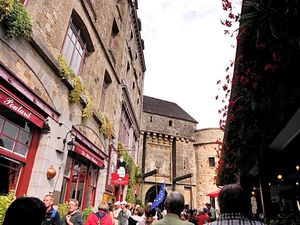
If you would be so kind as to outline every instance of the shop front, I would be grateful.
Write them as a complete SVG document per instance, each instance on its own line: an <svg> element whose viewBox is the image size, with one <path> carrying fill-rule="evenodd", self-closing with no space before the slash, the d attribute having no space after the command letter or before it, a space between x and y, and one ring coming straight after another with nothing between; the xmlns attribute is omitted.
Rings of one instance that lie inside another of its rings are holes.
<svg viewBox="0 0 300 225"><path fill-rule="evenodd" d="M100 170L104 168L104 160L106 156L101 150L91 144L86 138L84 142L80 141L83 140L81 134L75 131L76 135L76 139L74 141L74 146L68 150L68 155L65 167L62 187L60 199L60 202L68 201L70 199L77 199L79 202L79 206L82 210L88 207L93 207L95 204L96 193ZM82 138L78 138L79 135Z"/></svg>
<svg viewBox="0 0 300 225"><path fill-rule="evenodd" d="M39 137L45 120L45 117L44 117L27 104L20 98L0 84L0 181L0 194L6 194L11 190L15 190L17 196L26 194L37 149Z"/></svg>

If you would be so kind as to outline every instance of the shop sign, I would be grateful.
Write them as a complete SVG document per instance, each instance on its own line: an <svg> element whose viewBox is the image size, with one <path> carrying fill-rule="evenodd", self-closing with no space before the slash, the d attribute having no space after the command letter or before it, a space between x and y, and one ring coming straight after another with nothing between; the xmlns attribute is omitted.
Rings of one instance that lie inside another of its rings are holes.
<svg viewBox="0 0 300 225"><path fill-rule="evenodd" d="M128 178L129 176L127 172L124 177L120 177L118 173L112 173L111 182L111 184L118 185L128 185Z"/></svg>
<svg viewBox="0 0 300 225"><path fill-rule="evenodd" d="M102 160L97 156L93 153L89 151L89 150L82 146L77 143L76 144L75 149L74 151L85 158L92 162L96 165L100 167L103 167L104 164Z"/></svg>
<svg viewBox="0 0 300 225"><path fill-rule="evenodd" d="M28 120L32 122L36 125L42 128L45 120L42 116L37 113L23 102L20 100L15 96L13 94L6 90L0 85L0 104L1 104L18 114Z"/></svg>
<svg viewBox="0 0 300 225"><path fill-rule="evenodd" d="M126 163L123 158L123 156L122 156L118 159L117 164L117 169L116 173L112 173L112 176L111 183L117 185L128 185L128 178L129 176L127 172L126 174Z"/></svg>

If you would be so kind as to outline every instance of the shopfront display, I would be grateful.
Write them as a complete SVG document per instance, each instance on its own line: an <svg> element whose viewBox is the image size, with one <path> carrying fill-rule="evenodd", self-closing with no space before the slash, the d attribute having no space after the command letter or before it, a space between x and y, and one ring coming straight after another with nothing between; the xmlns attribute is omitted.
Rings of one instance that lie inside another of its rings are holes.
<svg viewBox="0 0 300 225"><path fill-rule="evenodd" d="M65 168L62 189L60 198L60 202L64 202L71 198L79 200L79 207L82 209L89 207L93 207L95 204L95 199L98 177L99 172L103 165L103 160L95 153L94 153L81 144L75 141L75 145L74 149L68 152L68 156Z"/></svg>

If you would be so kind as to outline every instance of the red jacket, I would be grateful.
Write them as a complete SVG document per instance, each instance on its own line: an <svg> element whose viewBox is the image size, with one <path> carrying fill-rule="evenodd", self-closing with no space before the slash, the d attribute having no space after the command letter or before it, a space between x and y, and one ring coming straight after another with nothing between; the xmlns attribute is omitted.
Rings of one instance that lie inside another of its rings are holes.
<svg viewBox="0 0 300 225"><path fill-rule="evenodd" d="M101 225L113 225L113 221L111 216L107 214L103 211L99 211L97 212L104 213L106 214L100 219L101 221ZM93 213L89 215L84 225L97 225L98 220L98 216L94 213Z"/></svg>

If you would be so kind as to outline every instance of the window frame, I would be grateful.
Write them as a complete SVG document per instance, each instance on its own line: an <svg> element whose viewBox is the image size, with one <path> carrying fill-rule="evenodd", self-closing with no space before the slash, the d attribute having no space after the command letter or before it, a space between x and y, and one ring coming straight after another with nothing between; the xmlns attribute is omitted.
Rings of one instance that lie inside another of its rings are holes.
<svg viewBox="0 0 300 225"><path fill-rule="evenodd" d="M74 73L74 74L78 75L82 66L82 65L86 58L87 54L87 45L86 41L82 38L82 32L80 28L74 24L72 19L71 19L68 26L63 43L61 50L61 52L65 58L69 67L71 68ZM75 71L73 66L70 65L72 65L75 54L76 53L78 53L77 46L78 42L80 46L82 51L82 54L77 54L81 57L79 65L76 67L78 67L77 71ZM66 54L70 51L72 52L70 58ZM72 33L71 36L69 36L69 31L73 32ZM75 38L74 43L72 39L74 35ZM71 49L70 48L70 44L71 46L72 44Z"/></svg>

